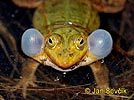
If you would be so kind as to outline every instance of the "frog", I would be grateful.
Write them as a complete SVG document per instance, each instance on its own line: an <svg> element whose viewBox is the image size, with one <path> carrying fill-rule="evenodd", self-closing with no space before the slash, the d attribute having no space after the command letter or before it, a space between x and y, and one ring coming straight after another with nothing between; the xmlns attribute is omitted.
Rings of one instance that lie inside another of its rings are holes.
<svg viewBox="0 0 134 100"><path fill-rule="evenodd" d="M22 86L23 90L23 96L26 97L26 90L29 85L36 86L34 82L35 78L35 73L39 65L42 64L45 66L50 66L55 69L59 71L66 72L72 71L80 67L85 66L89 66L93 73L98 88L105 89L109 87L109 71L106 64L100 62L100 60L105 58L111 52L112 48L113 41L112 41L110 33L102 29L99 29L100 23L100 18L97 12L113 13L120 12L123 8L124 3L125 5L125 0L45 0L37 6L33 16L33 20L32 20L34 28L27 29L22 36L21 45L23 53L28 56L27 60L22 64L22 77L18 83L15 87L17 89Z"/></svg>

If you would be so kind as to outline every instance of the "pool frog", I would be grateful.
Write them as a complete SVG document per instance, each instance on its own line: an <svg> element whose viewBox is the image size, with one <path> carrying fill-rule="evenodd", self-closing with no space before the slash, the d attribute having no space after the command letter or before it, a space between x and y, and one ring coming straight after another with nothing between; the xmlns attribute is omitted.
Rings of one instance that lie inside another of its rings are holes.
<svg viewBox="0 0 134 100"><path fill-rule="evenodd" d="M113 42L110 33L105 30L99 28L100 23L100 19L97 11L112 13L120 11L123 7L124 3L120 2L126 0L46 0L40 4L35 11L33 17L33 24L34 28L27 29L22 36L21 45L22 50L29 58L23 63L22 68L22 77L17 85L15 86L16 88L23 87L23 96L26 97L26 90L29 85L35 86L34 79L34 75L40 63L45 65L43 66L50 66L57 70L64 72L74 71L75 69L84 66L90 66L94 75L95 80L98 88L104 89L109 87L109 75L108 70L105 64L100 62L100 60L105 58L111 51Z"/></svg>

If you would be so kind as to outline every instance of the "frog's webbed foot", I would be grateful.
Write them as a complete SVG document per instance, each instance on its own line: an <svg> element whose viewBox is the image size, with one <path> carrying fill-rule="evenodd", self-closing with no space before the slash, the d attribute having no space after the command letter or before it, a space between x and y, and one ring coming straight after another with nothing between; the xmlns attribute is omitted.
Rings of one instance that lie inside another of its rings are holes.
<svg viewBox="0 0 134 100"><path fill-rule="evenodd" d="M27 87L30 86L34 87L37 86L34 82L36 81L36 79L34 75L35 72L39 64L39 63L35 61L32 59L28 59L23 63L22 68L22 78L17 85L12 88L14 92L15 91L18 89L22 88L22 93L24 98L26 98Z"/></svg>
<svg viewBox="0 0 134 100"><path fill-rule="evenodd" d="M22 94L24 98L26 98L28 86L34 87L38 87L37 86L34 82L36 81L36 79L32 77L28 77L30 78L23 78L19 81L20 82L16 84L18 85L12 87L12 91L15 91L19 89L22 89Z"/></svg>

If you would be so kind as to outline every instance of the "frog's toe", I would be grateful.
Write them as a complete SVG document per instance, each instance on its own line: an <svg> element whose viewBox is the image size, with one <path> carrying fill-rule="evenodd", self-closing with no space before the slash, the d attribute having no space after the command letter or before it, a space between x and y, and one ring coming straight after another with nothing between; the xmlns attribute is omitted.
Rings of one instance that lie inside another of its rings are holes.
<svg viewBox="0 0 134 100"><path fill-rule="evenodd" d="M36 87L37 85L31 80L24 80L23 82L19 82L18 85L20 87L22 87L22 94L24 98L26 98L27 92L28 85L29 86Z"/></svg>
<svg viewBox="0 0 134 100"><path fill-rule="evenodd" d="M24 83L22 87L22 94L24 98L26 98L27 92L28 85L29 86L35 87L37 85L31 81L28 81Z"/></svg>
<svg viewBox="0 0 134 100"><path fill-rule="evenodd" d="M37 86L34 82L33 80L25 79L21 79L17 85L12 87L11 90L12 91L17 91L18 89L22 89L22 94L24 98L26 98L27 92L27 90L28 86L37 87Z"/></svg>

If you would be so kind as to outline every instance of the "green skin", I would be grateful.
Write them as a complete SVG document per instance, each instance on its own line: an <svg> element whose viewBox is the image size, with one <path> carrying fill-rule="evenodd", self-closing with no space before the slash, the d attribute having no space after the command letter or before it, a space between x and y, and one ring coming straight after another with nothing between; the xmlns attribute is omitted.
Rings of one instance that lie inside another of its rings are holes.
<svg viewBox="0 0 134 100"><path fill-rule="evenodd" d="M46 2L39 6L35 12L34 14L33 21L34 27L40 31L43 34L45 42L43 45L44 48L42 50L39 54L31 58L34 58L32 59L28 59L22 66L22 78L17 85L16 88L23 87L23 96L26 97L26 90L28 85L30 84L34 86L33 80L34 78L34 74L38 67L39 63L43 63L45 65L51 66L56 69L64 72L65 71L70 71L75 69L81 66L90 65L90 66L92 70L97 84L99 88L103 88L104 89L108 87L109 87L109 83L108 72L107 67L99 62L98 63L99 58L96 57L90 53L88 49L87 38L90 33L94 30L98 28L100 23L99 17L96 10L92 7L90 2L87 0L46 0Z"/></svg>
<svg viewBox="0 0 134 100"><path fill-rule="evenodd" d="M46 2L39 7L38 8L35 13L34 16L33 22L35 27L41 31L42 33L46 34L46 29L44 29L46 26L54 24L59 24L63 25L66 22L71 22L76 25L80 27L85 28L89 30L90 30L90 32L98 28L100 23L99 17L96 10L92 8L90 1L88 0L46 0ZM52 30L53 27L49 29Z"/></svg>
<svg viewBox="0 0 134 100"><path fill-rule="evenodd" d="M99 17L96 10L91 6L89 1L87 0L74 0L76 1L70 0L48 0L39 7L36 11L34 15L33 22L34 26L44 35L44 38L47 42L46 41L44 51L43 53L47 55L47 58L51 59L51 61L59 67L64 68L69 68L80 61L85 55L88 55L86 53L88 49L87 40L88 35L94 30L98 28L100 23ZM50 38L52 43L49 43L49 40ZM52 47L49 45L53 45L53 47ZM39 61L39 59L37 59L35 60ZM58 44L56 42L57 40ZM57 39L60 38L59 40Z"/></svg>

